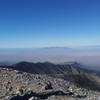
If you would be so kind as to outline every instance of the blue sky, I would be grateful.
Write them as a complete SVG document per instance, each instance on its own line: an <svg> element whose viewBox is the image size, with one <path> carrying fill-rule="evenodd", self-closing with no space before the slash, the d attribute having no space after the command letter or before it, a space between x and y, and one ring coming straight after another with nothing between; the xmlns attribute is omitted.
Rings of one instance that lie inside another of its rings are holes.
<svg viewBox="0 0 100 100"><path fill-rule="evenodd" d="M71 46L96 45L100 45L100 0L0 0L0 48L28 48L37 47L66 46Z"/></svg>

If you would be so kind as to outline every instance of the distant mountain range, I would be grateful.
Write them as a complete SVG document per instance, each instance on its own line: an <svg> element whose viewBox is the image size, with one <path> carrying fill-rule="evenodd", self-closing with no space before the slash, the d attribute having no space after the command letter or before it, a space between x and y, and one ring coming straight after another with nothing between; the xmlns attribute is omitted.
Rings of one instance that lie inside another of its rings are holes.
<svg viewBox="0 0 100 100"><path fill-rule="evenodd" d="M2 65L1 66L1 67L8 68L12 68L12 69L21 71L30 73L35 74L79 74L83 72L97 72L95 71L90 70L83 68L83 66L82 65L76 62L68 62L61 64L55 64L47 62L42 63L38 62L39 63L24 62L20 62L15 64L8 66L10 65L4 65L6 64Z"/></svg>
<svg viewBox="0 0 100 100"><path fill-rule="evenodd" d="M54 47L38 48L27 48L29 49L25 48L19 49L18 48L12 49L0 49L0 63L1 61L0 65L3 63L1 62L6 62L6 64L11 64L22 61L35 62L44 62L46 61L58 64L68 61L66 62L78 62L84 65L84 68L86 65L86 68L98 70L100 69L100 46L81 46L79 47Z"/></svg>

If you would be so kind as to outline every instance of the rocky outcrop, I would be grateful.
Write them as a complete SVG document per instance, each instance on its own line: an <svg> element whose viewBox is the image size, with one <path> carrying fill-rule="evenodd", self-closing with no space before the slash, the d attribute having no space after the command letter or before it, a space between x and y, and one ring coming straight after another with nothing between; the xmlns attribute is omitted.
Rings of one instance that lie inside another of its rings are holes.
<svg viewBox="0 0 100 100"><path fill-rule="evenodd" d="M81 98L88 98L91 97L91 98L96 97L98 97L100 94L99 92L89 90L81 87L77 87L74 83L64 79L60 77L52 77L47 74L32 74L15 70L11 69L4 68L0 68L0 100L23 100L24 97L24 100L38 100L43 98L43 100L67 100L69 99L67 98L72 98L72 100L75 100L76 98L80 98L79 100L81 100ZM21 99L18 99L19 98Z"/></svg>

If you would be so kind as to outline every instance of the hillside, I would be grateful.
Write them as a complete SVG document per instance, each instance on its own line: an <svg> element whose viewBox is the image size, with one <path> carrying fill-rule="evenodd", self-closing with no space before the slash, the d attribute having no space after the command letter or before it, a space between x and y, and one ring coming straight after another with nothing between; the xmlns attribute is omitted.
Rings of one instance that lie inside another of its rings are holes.
<svg viewBox="0 0 100 100"><path fill-rule="evenodd" d="M25 62L22 62L15 64L11 66L8 66L9 69L9 67L14 69L17 70L30 73L35 74L78 74L86 72L89 73L98 73L95 71L86 69L82 67L82 65L76 62L69 63L63 64L55 64L47 62L43 63L35 63ZM6 65L5 67L7 67Z"/></svg>
<svg viewBox="0 0 100 100"><path fill-rule="evenodd" d="M6 68L0 68L0 100L89 100L90 97L92 99L90 100L94 100L94 97L97 100L99 100L100 93L96 91L89 90L78 86L72 82L62 78L56 77L52 77L47 74L32 74L15 70Z"/></svg>
<svg viewBox="0 0 100 100"><path fill-rule="evenodd" d="M61 78L65 80L69 81L73 83L79 87L82 87L87 89L92 90L100 91L100 73L96 72L97 71L89 70L82 67L84 66L80 66L82 65L77 63L77 62L68 63L64 64L53 64L48 62L42 63L35 63L25 62L22 62L15 64L11 66L2 66L0 67L10 68L14 70L16 70L29 73L34 74L38 74L49 75L49 76L57 78Z"/></svg>

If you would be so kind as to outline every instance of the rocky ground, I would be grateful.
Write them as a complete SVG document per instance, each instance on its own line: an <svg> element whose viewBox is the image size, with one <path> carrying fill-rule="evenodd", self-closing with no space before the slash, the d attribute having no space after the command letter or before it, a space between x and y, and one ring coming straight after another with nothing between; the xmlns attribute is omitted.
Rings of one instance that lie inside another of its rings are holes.
<svg viewBox="0 0 100 100"><path fill-rule="evenodd" d="M91 91L83 88L80 88L76 86L72 83L68 81L64 80L60 78L49 77L51 76L43 74L42 75L38 74L31 74L14 70L5 68L0 68L0 100L100 100L100 93L95 91Z"/></svg>

